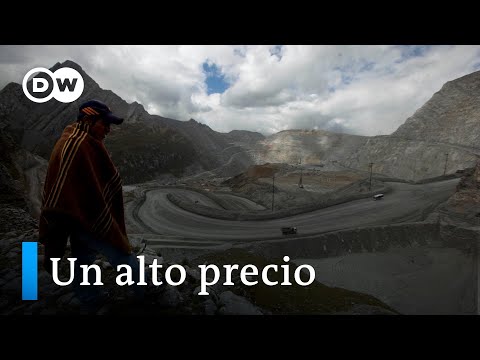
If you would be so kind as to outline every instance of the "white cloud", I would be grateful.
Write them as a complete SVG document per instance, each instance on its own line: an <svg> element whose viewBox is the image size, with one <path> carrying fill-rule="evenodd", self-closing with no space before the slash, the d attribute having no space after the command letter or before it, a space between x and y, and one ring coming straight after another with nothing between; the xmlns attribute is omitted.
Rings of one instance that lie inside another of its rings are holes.
<svg viewBox="0 0 480 360"><path fill-rule="evenodd" d="M0 88L12 81L20 83L27 70L37 66L51 67L55 63L70 59L76 62L105 89L110 89L129 102L138 101L151 113L182 120L193 118L206 124L218 131L244 129L269 133L292 128L315 128L365 135L390 134L432 96L446 82L477 70L480 62L480 46L432 46L424 48L412 48L395 46L281 46L280 53L272 46L73 46L0 46ZM208 94L202 65L206 61L216 64L231 86L224 94Z"/></svg>

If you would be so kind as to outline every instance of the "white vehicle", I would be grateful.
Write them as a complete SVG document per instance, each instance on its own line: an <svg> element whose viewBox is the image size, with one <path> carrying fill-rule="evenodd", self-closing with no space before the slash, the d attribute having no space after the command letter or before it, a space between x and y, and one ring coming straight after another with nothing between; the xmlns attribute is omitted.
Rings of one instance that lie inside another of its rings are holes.
<svg viewBox="0 0 480 360"><path fill-rule="evenodd" d="M373 196L374 201L375 200L379 200L383 198L384 196L384 194L380 193L381 194L377 194Z"/></svg>

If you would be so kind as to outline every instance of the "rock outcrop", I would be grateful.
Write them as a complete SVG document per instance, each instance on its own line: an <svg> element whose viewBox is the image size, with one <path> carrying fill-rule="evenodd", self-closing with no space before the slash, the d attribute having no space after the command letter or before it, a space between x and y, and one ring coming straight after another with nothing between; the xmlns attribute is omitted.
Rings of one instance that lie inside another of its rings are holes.
<svg viewBox="0 0 480 360"><path fill-rule="evenodd" d="M460 225L466 228L478 229L480 225L480 162L476 164L476 166L465 170L463 174L464 175L457 186L457 191L444 203L439 206L431 217L439 221L444 224L459 226Z"/></svg>
<svg viewBox="0 0 480 360"><path fill-rule="evenodd" d="M448 82L426 103L401 125L392 135L408 139L419 140L435 143L446 143L478 148L480 143L480 102L479 98L480 90L480 71L478 71Z"/></svg>
<svg viewBox="0 0 480 360"><path fill-rule="evenodd" d="M27 229L36 224L34 218L38 217L40 210L43 185L47 167L47 161L20 147L8 133L0 130L0 228L0 232L6 232L18 229Z"/></svg>

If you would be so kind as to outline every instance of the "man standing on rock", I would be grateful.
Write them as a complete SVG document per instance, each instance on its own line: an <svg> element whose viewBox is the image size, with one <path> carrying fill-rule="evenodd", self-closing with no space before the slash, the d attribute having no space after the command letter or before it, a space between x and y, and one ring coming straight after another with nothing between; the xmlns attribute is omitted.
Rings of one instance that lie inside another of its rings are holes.
<svg viewBox="0 0 480 360"><path fill-rule="evenodd" d="M90 100L80 106L77 121L67 126L53 148L49 162L44 188L39 230L39 240L45 247L44 265L47 271L52 272L51 258L60 258L64 255L68 237L70 237L72 257L77 258L75 265L74 289L80 301L88 305L94 305L103 302L106 293L100 291L101 286L80 286L82 271L79 265L90 265L95 261L97 253L103 253L115 268L120 264L128 264L132 269L133 280L138 283L139 275L139 264L127 237L124 218L124 209L121 178L106 149L103 140L110 131L110 124L120 125L124 119L115 116L106 104L96 100ZM136 296L143 297L144 287L134 285ZM89 283L95 283L94 271L90 270Z"/></svg>

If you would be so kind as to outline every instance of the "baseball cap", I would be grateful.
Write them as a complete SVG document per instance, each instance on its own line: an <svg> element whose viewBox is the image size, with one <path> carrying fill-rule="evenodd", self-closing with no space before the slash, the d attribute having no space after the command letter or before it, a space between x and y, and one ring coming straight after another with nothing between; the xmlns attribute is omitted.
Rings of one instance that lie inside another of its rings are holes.
<svg viewBox="0 0 480 360"><path fill-rule="evenodd" d="M119 117L115 116L110 109L106 104L100 101L96 100L89 100L81 105L79 109L79 113L77 119L79 120L88 115L93 116L98 115L103 119L111 123L118 125L122 123L124 119Z"/></svg>

